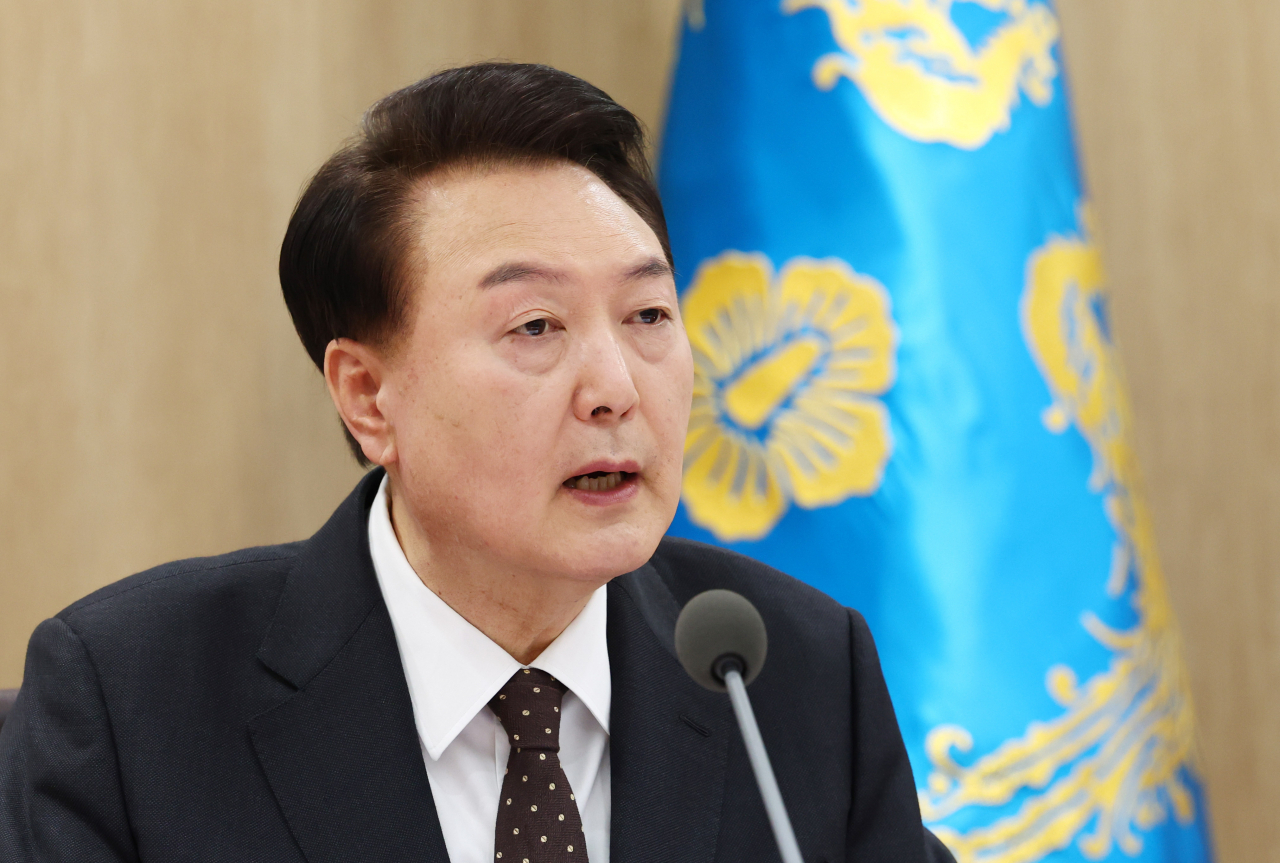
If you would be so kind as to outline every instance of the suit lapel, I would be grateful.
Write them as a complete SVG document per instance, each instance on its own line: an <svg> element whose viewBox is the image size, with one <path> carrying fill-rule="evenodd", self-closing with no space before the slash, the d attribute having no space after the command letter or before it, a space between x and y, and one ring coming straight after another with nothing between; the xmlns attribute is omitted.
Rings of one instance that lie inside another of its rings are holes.
<svg viewBox="0 0 1280 863"><path fill-rule="evenodd" d="M671 638L679 608L655 570L650 566L616 579L609 585L608 640L613 691L610 724L611 792L612 798L611 863L628 863L672 859L697 863L714 859L719 831L728 741L733 730L732 711L725 697L702 689L688 677L676 660Z"/></svg>
<svg viewBox="0 0 1280 863"><path fill-rule="evenodd" d="M368 551L366 518L383 472L373 471L304 547L286 584L276 615L258 655L263 664L298 690L281 703L250 721L249 731L254 749L295 839L310 863L386 860L448 861L414 724L412 708L389 616L382 600Z"/></svg>
<svg viewBox="0 0 1280 863"><path fill-rule="evenodd" d="M373 571L367 543L367 513L383 473L379 469L369 475L301 551L258 655L263 664L297 691L249 723L251 741L274 794L302 852L311 863L387 860L447 863L448 857L423 761L394 632ZM698 863L714 860L719 832L728 743L735 730L727 698L703 689L689 679L675 658L672 637L679 606L651 565L614 580L608 588L608 643L613 691L611 721L611 863L641 863L664 858Z"/></svg>

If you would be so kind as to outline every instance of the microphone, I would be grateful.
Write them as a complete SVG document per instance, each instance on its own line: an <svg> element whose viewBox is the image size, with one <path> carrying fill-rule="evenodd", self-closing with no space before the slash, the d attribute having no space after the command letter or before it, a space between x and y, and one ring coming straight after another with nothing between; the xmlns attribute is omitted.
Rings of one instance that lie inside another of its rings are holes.
<svg viewBox="0 0 1280 863"><path fill-rule="evenodd" d="M678 658L690 677L709 690L728 693L758 785L783 863L804 863L745 688L761 671L767 652L767 632L762 617L749 600L734 591L715 589L698 594L684 606L676 622L674 642Z"/></svg>

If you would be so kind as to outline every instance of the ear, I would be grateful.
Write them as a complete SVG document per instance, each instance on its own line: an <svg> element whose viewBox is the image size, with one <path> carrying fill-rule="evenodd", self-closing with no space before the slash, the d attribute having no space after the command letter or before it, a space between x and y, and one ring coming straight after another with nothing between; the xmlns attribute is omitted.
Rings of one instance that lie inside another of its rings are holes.
<svg viewBox="0 0 1280 863"><path fill-rule="evenodd" d="M380 395L385 379L386 366L378 352L366 345L351 339L337 338L327 345L324 360L324 377L332 400L345 425L372 463L385 467L397 460L393 428L380 406Z"/></svg>

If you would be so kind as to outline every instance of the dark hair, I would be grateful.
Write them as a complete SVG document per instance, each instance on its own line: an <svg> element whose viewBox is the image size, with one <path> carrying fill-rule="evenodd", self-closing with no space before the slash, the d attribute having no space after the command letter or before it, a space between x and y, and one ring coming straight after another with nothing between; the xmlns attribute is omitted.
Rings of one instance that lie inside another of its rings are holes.
<svg viewBox="0 0 1280 863"><path fill-rule="evenodd" d="M297 332L313 362L322 370L326 347L334 338L345 337L376 344L387 343L405 323L410 297L404 263L411 246L414 226L407 207L415 182L441 168L497 162L532 163L563 160L583 166L600 178L654 230L670 264L671 255L664 215L646 156L644 130L636 117L601 90L573 75L542 65L488 62L443 71L386 96L365 113L359 132L321 167L299 198L283 241L278 269L284 297ZM358 462L370 464L349 431L346 437Z"/></svg>

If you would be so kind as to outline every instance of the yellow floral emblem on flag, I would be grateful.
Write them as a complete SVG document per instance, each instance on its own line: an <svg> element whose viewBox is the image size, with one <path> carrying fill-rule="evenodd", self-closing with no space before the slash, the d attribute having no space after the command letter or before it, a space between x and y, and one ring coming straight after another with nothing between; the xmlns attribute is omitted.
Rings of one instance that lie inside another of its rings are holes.
<svg viewBox="0 0 1280 863"><path fill-rule="evenodd" d="M833 35L841 51L819 58L812 72L816 87L830 91L843 76L852 81L883 120L902 135L921 142L943 142L965 150L984 146L994 133L1007 128L1022 92L1036 105L1045 106L1053 99L1053 82L1059 70L1051 53L1061 29L1049 5L1035 0L965 0L1004 17L979 46L971 44L952 18L953 0L783 0L783 10L788 13L816 7L827 13Z"/></svg>
<svg viewBox="0 0 1280 863"><path fill-rule="evenodd" d="M1110 597L1121 597L1132 584L1131 596L1138 620L1133 627L1117 631L1086 610L1080 624L1113 655L1108 667L1081 683L1072 667L1059 664L1047 670L1045 687L1064 712L1049 720L1030 722L1024 734L963 765L953 753L970 751L974 740L965 728L941 725L927 734L925 748L933 769L920 796L922 815L930 823L968 809L970 827L963 832L937 822L930 825L961 863L1029 863L1075 843L1086 859L1101 860L1116 847L1134 857L1144 848L1140 834L1170 817L1185 825L1195 818L1194 798L1182 779L1183 770L1194 770L1194 720L1179 639L1156 552L1150 514L1137 489L1137 468L1128 433L1130 412L1119 367L1101 310L1105 282L1098 250L1087 236L1052 237L1029 257L1021 311L1025 339L1053 397L1041 418L1050 433L1061 434L1074 426L1089 444L1095 459L1088 486L1098 493L1117 536L1109 573L1099 573ZM1025 792L1025 799L1015 814L983 816L982 807L1001 807Z"/></svg>
<svg viewBox="0 0 1280 863"><path fill-rule="evenodd" d="M856 495L868 495L878 487L892 447L887 411L877 396L889 389L895 374L896 333L885 288L840 260L792 259L774 279L771 263L763 255L727 252L702 264L682 299L682 313L695 359L694 397L685 452L683 499L692 520L713 532L722 541L759 539L770 531L793 502L806 509L831 506Z"/></svg>

